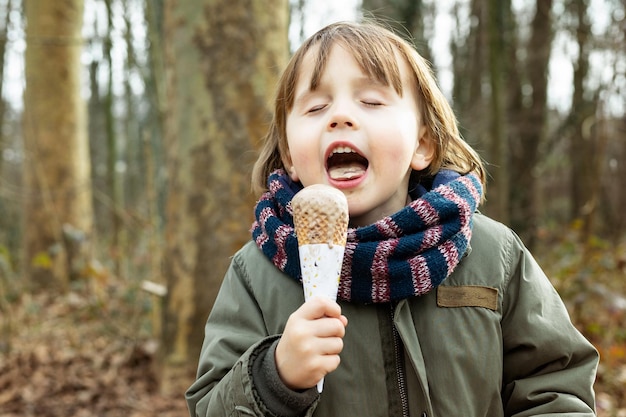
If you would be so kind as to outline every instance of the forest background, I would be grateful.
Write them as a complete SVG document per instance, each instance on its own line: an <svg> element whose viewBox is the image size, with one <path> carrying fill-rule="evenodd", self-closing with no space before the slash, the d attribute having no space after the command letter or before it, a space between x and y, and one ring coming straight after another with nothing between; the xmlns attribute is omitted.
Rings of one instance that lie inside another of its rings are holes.
<svg viewBox="0 0 626 417"><path fill-rule="evenodd" d="M596 385L598 416L626 416L626 186L626 0L372 0L337 2L270 0L0 0L0 357L0 416L186 416L183 392L193 379L205 321L231 256L248 238L255 198L249 191L250 167L271 115L270 105L276 80L292 49L326 22L374 15L411 40L421 54L428 58L459 118L464 136L489 163L488 200L482 211L511 226L529 246L564 299L576 326L596 345L602 357Z"/></svg>

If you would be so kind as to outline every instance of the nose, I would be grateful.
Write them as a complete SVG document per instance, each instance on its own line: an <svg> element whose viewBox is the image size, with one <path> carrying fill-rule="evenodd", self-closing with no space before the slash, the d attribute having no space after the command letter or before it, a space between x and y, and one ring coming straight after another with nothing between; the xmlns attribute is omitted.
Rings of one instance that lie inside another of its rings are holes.
<svg viewBox="0 0 626 417"><path fill-rule="evenodd" d="M338 129L345 128L353 129L358 127L357 121L351 110L349 105L336 103L328 123L328 130L334 130Z"/></svg>
<svg viewBox="0 0 626 417"><path fill-rule="evenodd" d="M332 121L329 125L330 128L333 129L338 127L339 126L344 125L347 127L353 127L354 125L354 123L352 121L348 120L343 120L345 121Z"/></svg>

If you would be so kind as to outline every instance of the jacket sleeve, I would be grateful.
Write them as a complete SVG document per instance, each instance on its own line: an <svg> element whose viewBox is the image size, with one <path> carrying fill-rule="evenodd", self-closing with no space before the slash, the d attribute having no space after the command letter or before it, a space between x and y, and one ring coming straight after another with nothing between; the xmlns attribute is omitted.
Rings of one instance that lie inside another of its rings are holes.
<svg viewBox="0 0 626 417"><path fill-rule="evenodd" d="M254 379L265 374L258 369L268 368L268 361L265 357L269 352L273 354L273 348L280 335L270 335L266 327L263 314L248 282L246 269L241 257L236 255L227 272L205 327L205 337L200 355L196 380L185 394L191 417L228 416L271 416L275 415L264 403L262 396L271 394L272 390L267 388L266 381L259 381ZM305 407L312 405L317 396L312 397L300 394L303 398L296 398L299 394L294 392L295 398L306 402Z"/></svg>
<svg viewBox="0 0 626 417"><path fill-rule="evenodd" d="M510 279L504 294L502 323L504 364L503 387L503 402L505 415L514 417L531 416L595 416L593 385L598 363L598 354L594 347L586 340L572 324L567 311L560 297L532 256L517 237L513 236L509 247L511 263Z"/></svg>

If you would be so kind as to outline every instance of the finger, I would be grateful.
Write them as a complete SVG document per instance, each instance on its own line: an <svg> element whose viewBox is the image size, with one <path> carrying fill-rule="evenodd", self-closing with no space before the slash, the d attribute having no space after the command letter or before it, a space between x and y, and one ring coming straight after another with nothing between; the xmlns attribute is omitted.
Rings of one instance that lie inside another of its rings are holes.
<svg viewBox="0 0 626 417"><path fill-rule="evenodd" d="M324 356L339 355L343 349L344 345L343 339L339 337L330 337L325 339L324 337L323 342L319 348L320 354Z"/></svg>
<svg viewBox="0 0 626 417"><path fill-rule="evenodd" d="M317 365L318 366L314 369L321 370L322 374L322 377L327 374L332 372L337 369L341 361L339 354L332 354L322 355L318 357ZM319 378L315 381L319 380Z"/></svg>
<svg viewBox="0 0 626 417"><path fill-rule="evenodd" d="M311 319L315 319L325 317L332 317L337 318L341 317L341 307L334 301L327 297L319 296L314 296L302 305L301 309L306 318Z"/></svg>
<svg viewBox="0 0 626 417"><path fill-rule="evenodd" d="M339 318L323 317L312 322L312 331L314 336L322 338L333 337L338 337L343 338L345 335L345 326L343 321Z"/></svg>

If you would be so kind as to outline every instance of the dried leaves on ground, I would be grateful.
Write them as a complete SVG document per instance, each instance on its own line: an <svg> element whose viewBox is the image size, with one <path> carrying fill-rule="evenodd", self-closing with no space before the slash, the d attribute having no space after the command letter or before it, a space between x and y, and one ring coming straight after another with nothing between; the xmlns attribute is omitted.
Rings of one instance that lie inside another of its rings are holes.
<svg viewBox="0 0 626 417"><path fill-rule="evenodd" d="M4 311L0 352L0 416L5 417L104 417L145 417L157 415L163 417L188 417L183 395L184 387L190 383L189 378L170 385L180 387L172 393L162 393L158 384L156 362L157 342L140 329L143 320L137 306L123 303L141 302L140 297L113 302L110 298L105 306L101 301L77 292L71 292L67 295L54 298L48 296L22 297Z"/></svg>

